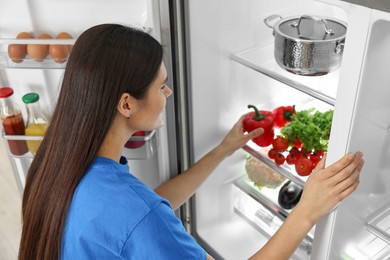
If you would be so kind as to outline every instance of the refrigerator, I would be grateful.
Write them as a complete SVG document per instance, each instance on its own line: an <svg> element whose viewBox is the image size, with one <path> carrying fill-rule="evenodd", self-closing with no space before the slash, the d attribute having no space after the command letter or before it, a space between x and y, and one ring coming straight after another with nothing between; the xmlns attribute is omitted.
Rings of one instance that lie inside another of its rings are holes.
<svg viewBox="0 0 390 260"><path fill-rule="evenodd" d="M361 175L359 188L313 228L296 251L292 259L390 259L390 186L389 176L390 136L390 93L387 61L390 57L390 7L385 1L289 0L259 1L252 0L198 1L160 0L70 1L19 1L1 0L0 21L0 85L14 88L14 96L27 117L21 98L27 92L39 92L41 105L49 119L55 105L65 64L56 64L49 55L42 63L27 59L16 65L7 55L8 44L70 44L87 28L100 23L122 23L145 30L162 43L165 53L164 61L167 67L169 82L174 94L168 100L165 112L165 126L142 137L132 137L130 141L144 142L140 148L123 148L123 153L129 160L130 172L153 188L189 167L220 142L241 115L248 112L247 105L252 103L262 109L272 109L277 106L295 104L298 110L314 107L320 110L334 109L334 113L327 157L328 166L349 151L363 151L366 163ZM246 259L256 252L280 226L289 213L277 204L278 189L258 189L248 182L245 168L246 158L251 155L303 188L307 178L298 176L290 167L277 167L253 142L249 143L222 162L191 199L177 213L190 234L216 259ZM271 29L264 24L264 19L275 14L284 17L308 14L339 19L348 25L341 68L322 76L303 76L292 74L279 67L274 58L274 36ZM16 157L9 152L9 157L21 194L28 168L33 158L31 153ZM75 39L15 39L17 34L23 31L55 35L63 31L70 33ZM6 147L11 140L27 140L32 137L3 135L2 142Z"/></svg>

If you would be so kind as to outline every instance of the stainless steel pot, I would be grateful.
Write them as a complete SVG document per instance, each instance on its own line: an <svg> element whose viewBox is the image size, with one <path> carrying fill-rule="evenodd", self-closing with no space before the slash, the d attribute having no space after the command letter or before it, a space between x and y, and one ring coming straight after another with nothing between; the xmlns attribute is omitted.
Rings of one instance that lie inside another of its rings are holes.
<svg viewBox="0 0 390 260"><path fill-rule="evenodd" d="M292 73L301 75L312 76L324 75L338 68L341 64L347 27L344 22L331 18L324 18L306 15L286 18L282 19L280 15L272 15L264 19L264 23L269 27L273 29L273 33L275 38L274 45L274 55L277 63L286 70Z"/></svg>

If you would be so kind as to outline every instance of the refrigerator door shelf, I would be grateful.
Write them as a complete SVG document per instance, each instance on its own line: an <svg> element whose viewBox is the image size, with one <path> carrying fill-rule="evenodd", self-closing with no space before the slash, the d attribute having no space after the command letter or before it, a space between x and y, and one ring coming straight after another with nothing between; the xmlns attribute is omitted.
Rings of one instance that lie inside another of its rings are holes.
<svg viewBox="0 0 390 260"><path fill-rule="evenodd" d="M143 144L138 147L133 149L125 148L123 150L123 155L129 160L144 160L148 159L153 156L156 152L158 147L158 143L156 135L156 130L150 132L146 132L145 136L134 136L130 137L129 141L132 141ZM2 133L2 137L4 138L9 156L12 158L33 158L33 155L30 151L23 155L15 155L11 153L10 146L9 142L14 142L39 141L43 141L43 136L35 136L13 135L5 135L3 130Z"/></svg>
<svg viewBox="0 0 390 260"><path fill-rule="evenodd" d="M278 188L274 189L270 189L264 188L260 189L256 188L248 178L242 177L234 182L234 187L233 191L234 195L234 212L266 237L269 238L276 232L283 223L291 210L285 210L279 206L275 199L279 190ZM315 228L313 228L305 238L296 251L292 259L308 259L310 258Z"/></svg>
<svg viewBox="0 0 390 260"><path fill-rule="evenodd" d="M52 59L49 57L40 62L35 61L29 57L27 56L22 62L18 63L13 62L6 52L0 52L0 68L3 69L9 68L14 69L16 68L21 69L64 69L66 64L66 62L62 63L57 63Z"/></svg>
<svg viewBox="0 0 390 260"><path fill-rule="evenodd" d="M245 50L241 52L232 54L231 59L258 72L268 76L291 87L309 95L330 105L334 106L336 97L338 79L339 75L339 69L326 75L312 77L296 75L288 72L281 68L276 62L274 56L274 45L266 45L266 46Z"/></svg>
<svg viewBox="0 0 390 260"><path fill-rule="evenodd" d="M302 188L303 188L308 177L303 177L298 175L295 171L295 169L286 163L280 166L277 166L274 161L271 160L267 155L267 154L261 152L257 149L255 148L257 145L250 141L247 145L243 146L242 150L243 149L251 155L259 160L288 179L292 181L296 184Z"/></svg>
<svg viewBox="0 0 390 260"><path fill-rule="evenodd" d="M29 69L64 69L66 64L66 60L61 63L55 61L49 54L46 58L39 62L32 59L28 55L24 58L22 62L14 62L9 56L7 51L10 44L44 44L49 45L53 44L58 45L73 45L77 39L8 39L2 38L0 41L1 48L0 57L0 69L12 68Z"/></svg>
<svg viewBox="0 0 390 260"><path fill-rule="evenodd" d="M134 136L130 137L129 141L132 142L140 143L141 145L134 148L124 148L122 153L127 159L132 160L145 160L151 158L157 151L158 145L158 141L157 137L156 130L154 130L150 132L146 132L145 136Z"/></svg>
<svg viewBox="0 0 390 260"><path fill-rule="evenodd" d="M11 152L11 146L26 146L26 141L29 142L39 142L43 140L43 136L35 136L15 135L6 135L3 129L2 133L2 137L7 141L5 142L7 150L8 153L11 158L21 158L19 159L28 158L32 158L35 156L30 152L28 152L22 155L16 155Z"/></svg>
<svg viewBox="0 0 390 260"><path fill-rule="evenodd" d="M387 209L380 213L376 212L372 217L370 217L366 227L368 231L385 241L386 243L390 245L390 208Z"/></svg>

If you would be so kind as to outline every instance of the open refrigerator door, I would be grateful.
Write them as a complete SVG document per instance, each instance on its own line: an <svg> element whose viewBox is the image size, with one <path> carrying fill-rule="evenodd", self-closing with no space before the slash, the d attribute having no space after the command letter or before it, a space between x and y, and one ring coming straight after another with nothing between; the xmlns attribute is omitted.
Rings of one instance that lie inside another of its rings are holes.
<svg viewBox="0 0 390 260"><path fill-rule="evenodd" d="M390 57L389 45L390 35L390 13L372 9L362 6L352 5L349 16L351 20L347 36L350 46L345 50L339 84L338 97L337 101L341 104L346 104L341 113L335 114L333 131L336 133L329 148L328 165L334 161L345 152L361 150L364 154L365 165L360 177L360 184L357 190L337 208L334 212L317 224L318 235L314 246L313 259L390 259L390 222L389 149L390 145L389 132L390 121L389 92L388 84L389 78L387 64ZM338 111L339 103L336 103L336 111Z"/></svg>
<svg viewBox="0 0 390 260"><path fill-rule="evenodd" d="M34 59L34 53L29 51L22 60L16 61L10 57L9 46L27 46L27 51L30 46L38 48L47 47L50 51L52 46L71 46L83 31L95 25L105 23L117 23L134 27L145 31L162 43L168 53L169 49L168 35L169 21L166 1L145 1L141 0L127 1L122 0L113 2L97 1L68 2L39 0L34 2L28 1L1 1L0 22L0 87L11 87L14 91L14 98L22 109L23 118L28 118L22 99L23 95L30 92L39 93L41 106L43 111L49 119L54 110L67 60L56 60L54 52L46 52L42 60ZM169 159L167 135L167 126L163 128L131 137L123 150L123 155L130 160L131 172L153 188L169 178ZM30 152L22 155L15 155L8 149L8 154L20 192L22 195L26 175L34 155ZM8 148L11 142L39 142L45 137L41 136L29 136L9 135L2 131L2 143ZM27 32L33 35L33 39L21 38L16 38L20 32ZM66 32L72 37L65 39L56 37L62 32ZM49 36L45 38L38 38L44 33ZM166 67L170 68L169 55ZM147 175L140 173L144 172L151 172Z"/></svg>
<svg viewBox="0 0 390 260"><path fill-rule="evenodd" d="M264 110L272 110L279 106L295 105L297 111L314 108L320 111L335 110L329 142L328 164L350 151L361 150L365 155L374 153L358 143L359 139L350 139L350 129L354 132L365 131L362 126L356 127L355 114L356 82L360 77L359 68L362 64L368 29L367 22L371 16L369 12L358 12L362 8L340 1L282 1L263 2L246 0L248 1L226 1L220 2L190 1L186 7L187 21L187 35L191 93L193 162L197 160L220 141L241 115L248 112L247 105L251 103ZM262 149L253 142L249 142L245 147L225 160L199 190L192 201L192 215L186 219L192 224L192 232L211 255L218 259L247 259L258 250L276 231L291 211L282 208L278 200L278 194L284 182L276 188L257 187L248 177L245 167L248 157L253 157L285 178L286 182L290 181L303 188L307 178L299 176L293 167L286 165L278 166L266 155L270 148ZM269 29L262 21L268 17L275 14L284 17L307 15L334 17L348 24L355 23L347 34L345 46L347 63L342 63L341 68L323 76L299 76L286 71L277 64L274 57L274 37ZM350 233L338 226L338 233L344 232L344 240L332 236L337 231L334 225L341 216L352 215L361 210L358 206L343 208L352 201L353 197L342 204L309 233L291 259L339 259L346 255L336 250L345 244L346 238ZM372 168L368 163L365 167L363 177ZM375 181L370 176L366 176L366 184ZM354 195L358 196L364 188L364 183ZM386 80L377 86L383 91ZM359 232L366 229L364 225L359 225ZM384 222L380 219L373 219L374 223ZM332 214L338 214L338 218L332 218ZM345 86L347 77L351 81ZM360 27L360 35L351 36L358 33ZM348 230L353 228L350 222ZM352 43L348 37L354 38ZM366 107L359 106L363 111ZM354 70L353 76L349 71Z"/></svg>

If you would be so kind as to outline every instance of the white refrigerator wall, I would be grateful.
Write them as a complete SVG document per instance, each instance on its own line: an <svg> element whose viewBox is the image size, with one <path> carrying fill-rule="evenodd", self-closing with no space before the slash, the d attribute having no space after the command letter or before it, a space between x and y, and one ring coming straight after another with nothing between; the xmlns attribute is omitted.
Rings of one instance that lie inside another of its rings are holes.
<svg viewBox="0 0 390 260"><path fill-rule="evenodd" d="M7 59L7 46L17 34L24 31L33 33L35 38L42 33L48 33L54 38L59 33L64 31L70 33L75 39L85 30L95 25L103 23L118 23L144 29L161 42L169 56L169 40L168 33L169 19L167 13L167 1L142 0L90 1L49 1L45 0L29 1L22 1L0 0L0 38L1 64L6 64L3 59ZM14 97L22 109L23 115L26 121L27 116L21 98L26 92L39 92L41 106L49 118L54 109L64 71L63 67L53 69L44 65L40 68L21 68L15 67L2 66L0 70L0 87L8 86L13 88L15 92ZM167 139L167 128L163 127L156 132L157 145L153 152L153 156L146 160L131 160L129 164L132 172L153 188L169 178L169 157ZM21 185L24 185L24 176L32 158L11 158L11 162L15 170L20 177ZM124 153L130 160L133 152L125 149ZM168 56L167 68L170 68Z"/></svg>
<svg viewBox="0 0 390 260"><path fill-rule="evenodd" d="M302 0L296 1L256 1L252 0L238 1L215 1L199 0L189 2L188 8L191 84L193 124L193 147L196 161L221 141L224 136L242 114L248 112L247 105L254 104L263 109L271 109L279 105L296 105L298 110L311 107L331 108L327 104L317 101L309 96L276 81L232 60L230 55L254 48L264 48L264 53L254 58L271 70L280 70L273 60L273 41L272 30L263 24L263 19L273 14L278 14L283 17L306 14L319 15L333 17L346 21L347 14L344 9L319 2ZM245 174L244 164L246 154L240 150L223 162L195 195L195 216L196 228L195 232L205 246L210 248L224 259L246 259L260 248L268 238L234 213L233 181ZM311 79L321 91L334 98L336 94L337 78L323 84L320 78ZM294 79L302 80L301 76L290 75Z"/></svg>

